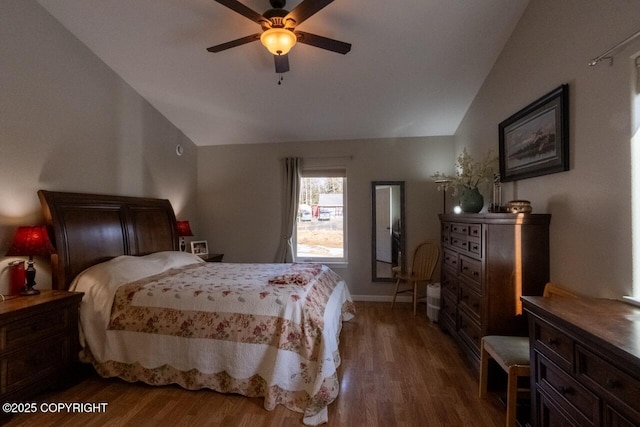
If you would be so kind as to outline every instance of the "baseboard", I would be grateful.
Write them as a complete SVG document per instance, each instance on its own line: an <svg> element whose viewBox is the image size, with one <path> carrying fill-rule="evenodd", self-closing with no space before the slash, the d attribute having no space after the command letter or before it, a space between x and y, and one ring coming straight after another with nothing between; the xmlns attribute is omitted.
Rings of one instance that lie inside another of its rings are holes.
<svg viewBox="0 0 640 427"><path fill-rule="evenodd" d="M622 299L622 301L628 304L633 305L637 307L640 307L640 298L638 298L630 296L623 296Z"/></svg>
<svg viewBox="0 0 640 427"><path fill-rule="evenodd" d="M394 296L388 295L352 295L352 300L355 301L378 302L391 302ZM409 303L413 302L410 296L403 295L405 296L399 296L396 298L396 302Z"/></svg>

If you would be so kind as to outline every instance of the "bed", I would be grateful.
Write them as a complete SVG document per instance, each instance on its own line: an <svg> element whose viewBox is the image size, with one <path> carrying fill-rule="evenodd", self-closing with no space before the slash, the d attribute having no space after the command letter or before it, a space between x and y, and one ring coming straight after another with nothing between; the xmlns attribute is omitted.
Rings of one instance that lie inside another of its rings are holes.
<svg viewBox="0 0 640 427"><path fill-rule="evenodd" d="M351 319L355 312L346 284L335 272L322 264L255 264L207 263L195 255L178 251L175 214L168 200L46 191L40 190L39 195L48 229L56 248L52 261L53 288L84 292L80 310L80 360L91 364L102 377L117 377L131 382L140 381L153 385L176 384L187 389L208 388L219 392L264 398L264 409L271 410L279 405L303 414L303 422L308 425L327 423L327 406L338 396L339 336L343 321Z"/></svg>

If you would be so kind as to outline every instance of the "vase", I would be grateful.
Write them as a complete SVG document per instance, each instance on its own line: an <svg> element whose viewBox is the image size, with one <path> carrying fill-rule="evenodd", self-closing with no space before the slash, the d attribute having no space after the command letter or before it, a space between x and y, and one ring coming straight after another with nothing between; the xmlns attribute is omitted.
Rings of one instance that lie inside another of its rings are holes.
<svg viewBox="0 0 640 427"><path fill-rule="evenodd" d="M459 201L462 212L467 213L477 213L481 211L484 206L484 199L482 195L479 191L477 187L471 188L465 188L463 191Z"/></svg>

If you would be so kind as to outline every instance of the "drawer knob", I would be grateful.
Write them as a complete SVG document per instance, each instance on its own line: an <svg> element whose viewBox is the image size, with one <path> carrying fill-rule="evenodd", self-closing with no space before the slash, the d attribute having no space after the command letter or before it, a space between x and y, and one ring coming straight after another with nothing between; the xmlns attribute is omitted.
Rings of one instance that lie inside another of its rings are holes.
<svg viewBox="0 0 640 427"><path fill-rule="evenodd" d="M552 337L549 337L547 340L547 344L551 346L556 346L558 344L558 340Z"/></svg>

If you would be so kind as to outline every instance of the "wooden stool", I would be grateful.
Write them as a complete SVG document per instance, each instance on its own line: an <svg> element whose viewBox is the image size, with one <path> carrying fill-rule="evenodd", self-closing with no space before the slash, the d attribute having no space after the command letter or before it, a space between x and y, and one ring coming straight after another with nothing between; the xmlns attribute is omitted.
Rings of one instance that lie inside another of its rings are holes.
<svg viewBox="0 0 640 427"><path fill-rule="evenodd" d="M480 377L479 394L479 398L485 398L487 390L488 369L489 359L493 358L498 364L508 375L507 392L507 402L506 427L514 427L516 419L516 407L518 391L524 391L529 389L518 389L518 377L528 377L530 374L530 362L529 341L529 337L505 336L494 336L483 336L481 343Z"/></svg>

